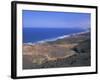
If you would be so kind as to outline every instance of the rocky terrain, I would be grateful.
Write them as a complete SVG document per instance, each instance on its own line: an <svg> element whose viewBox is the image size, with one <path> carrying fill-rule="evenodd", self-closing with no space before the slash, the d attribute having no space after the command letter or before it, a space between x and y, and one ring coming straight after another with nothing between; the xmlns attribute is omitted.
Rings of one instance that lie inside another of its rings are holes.
<svg viewBox="0 0 100 80"><path fill-rule="evenodd" d="M86 32L82 33L71 35L68 37L64 37L63 39L59 39L55 41L49 41L44 43L32 44L31 45L27 44L23 44L23 69L29 69L48 68L69 67L74 67L85 66L89 66L91 65L90 58L91 60L90 51L90 32Z"/></svg>

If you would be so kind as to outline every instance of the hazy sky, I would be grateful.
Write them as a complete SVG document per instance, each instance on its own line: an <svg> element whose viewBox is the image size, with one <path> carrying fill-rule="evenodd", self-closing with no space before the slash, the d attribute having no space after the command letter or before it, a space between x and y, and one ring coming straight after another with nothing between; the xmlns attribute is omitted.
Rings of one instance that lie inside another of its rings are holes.
<svg viewBox="0 0 100 80"><path fill-rule="evenodd" d="M81 28L85 28L90 27L90 22L91 18L90 20L91 15L88 13L75 13L71 12L73 13L69 12L54 12L40 11L23 10L22 16L23 20L23 27L31 27L36 28L34 27L39 28L74 28L76 27Z"/></svg>

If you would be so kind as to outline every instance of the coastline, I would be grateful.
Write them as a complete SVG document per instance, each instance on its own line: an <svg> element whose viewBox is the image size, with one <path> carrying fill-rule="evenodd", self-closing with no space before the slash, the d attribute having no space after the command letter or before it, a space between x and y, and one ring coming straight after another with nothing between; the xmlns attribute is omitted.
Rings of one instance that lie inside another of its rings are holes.
<svg viewBox="0 0 100 80"><path fill-rule="evenodd" d="M26 45L23 45L23 69L31 69L48 68L65 67L69 67L86 66L90 66L91 64L91 56L90 51L91 47L90 42L91 42L90 37L90 31L84 31L86 32L77 33L69 35L60 36L60 39L56 38L57 39L56 41L52 41L48 42L49 41L44 41L43 45L42 43L38 43L32 44L34 43L27 44L26 42Z"/></svg>
<svg viewBox="0 0 100 80"><path fill-rule="evenodd" d="M76 35L79 35L90 32L91 31L83 31L85 32L81 32L70 34L61 36L49 39L45 39L40 41L34 42L23 43L23 44L30 45L42 44L43 43L50 42L62 39L72 37Z"/></svg>

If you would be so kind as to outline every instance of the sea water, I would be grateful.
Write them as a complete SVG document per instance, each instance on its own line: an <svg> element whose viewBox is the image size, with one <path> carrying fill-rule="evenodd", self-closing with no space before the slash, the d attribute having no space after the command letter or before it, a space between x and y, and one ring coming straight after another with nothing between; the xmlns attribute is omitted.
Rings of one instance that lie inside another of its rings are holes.
<svg viewBox="0 0 100 80"><path fill-rule="evenodd" d="M53 39L51 40L54 40L59 37L66 35L69 35L75 33L83 32L86 30L79 28L23 28L23 32L22 30L23 34L22 33L23 38L23 43L35 43L39 41L49 40Z"/></svg>

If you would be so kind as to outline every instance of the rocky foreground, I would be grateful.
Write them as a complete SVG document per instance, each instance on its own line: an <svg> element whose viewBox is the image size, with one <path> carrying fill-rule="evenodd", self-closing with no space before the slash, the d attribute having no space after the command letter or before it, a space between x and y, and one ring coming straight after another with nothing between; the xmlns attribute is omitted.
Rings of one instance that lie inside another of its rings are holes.
<svg viewBox="0 0 100 80"><path fill-rule="evenodd" d="M62 38L64 39L59 39L55 41L50 41L49 43L49 41L44 43L40 43L32 45L31 43L31 45L27 44L23 44L23 69L29 69L44 68L48 68L69 67L73 67L77 66L75 67L82 66L89 66L91 65L90 58L91 60L90 53L90 32L84 32L86 33L74 34L76 35L71 35L68 37Z"/></svg>

